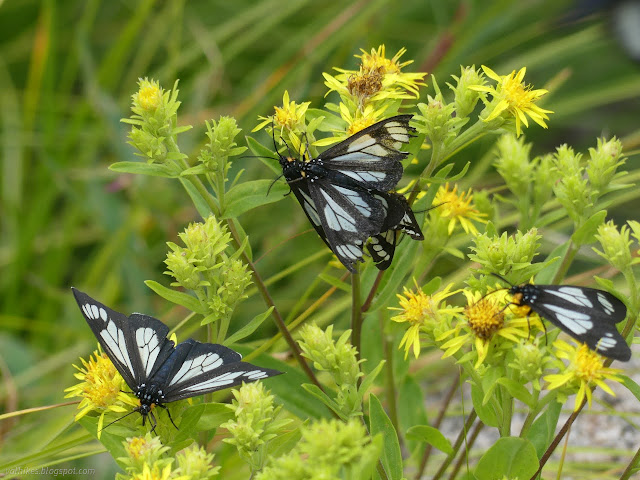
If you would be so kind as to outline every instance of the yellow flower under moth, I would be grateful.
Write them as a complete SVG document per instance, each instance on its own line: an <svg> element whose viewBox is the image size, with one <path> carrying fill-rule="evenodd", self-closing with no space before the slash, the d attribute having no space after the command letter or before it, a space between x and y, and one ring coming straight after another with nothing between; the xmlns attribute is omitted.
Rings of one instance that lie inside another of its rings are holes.
<svg viewBox="0 0 640 480"><path fill-rule="evenodd" d="M454 335L451 339L442 344L440 348L444 351L443 358L452 356L467 344L472 344L477 354L476 368L485 361L489 353L492 343L500 347L504 340L513 343L517 343L530 336L530 328L534 325L542 329L539 319L532 317L519 317L516 311L515 316L511 310L504 308L505 300L508 293L507 289L500 289L483 296L478 292L462 290L467 300L467 305L464 309L464 321L460 322L453 328L440 335L435 341L441 341ZM496 343L497 339L502 341Z"/></svg>
<svg viewBox="0 0 640 480"><path fill-rule="evenodd" d="M465 232L475 235L479 233L472 221L477 221L487 223L486 215L479 212L472 203L473 197L471 188L466 192L462 192L458 193L458 186L454 185L453 189L449 191L449 183L447 182L444 186L440 186L435 197L433 204L437 206L434 210L434 214L444 218L450 218L448 226L448 234L452 234L458 221Z"/></svg>
<svg viewBox="0 0 640 480"><path fill-rule="evenodd" d="M442 316L451 316L458 315L462 308L449 306L443 301L447 298L462 290L450 291L454 284L450 284L442 290L431 295L427 295L418 287L416 282L416 288L415 292L404 287L402 295L398 294L399 302L401 308L396 308L390 307L390 310L400 310L402 313L391 318L392 321L399 322L408 322L409 326L400 343L399 348L405 347L405 359L408 355L409 351L413 350L415 357L418 358L421 349L420 340L420 332L430 324L439 324Z"/></svg>
<svg viewBox="0 0 640 480"><path fill-rule="evenodd" d="M622 379L618 374L622 373L622 370L603 366L605 358L593 351L585 344L579 344L573 340L573 345L567 343L562 340L556 340L553 344L556 350L555 354L558 358L568 361L564 373L545 375L544 380L549 382L547 388L551 390L567 385L577 386L577 393L574 406L574 411L578 410L585 398L591 408L592 398L592 388L598 386L610 395L615 396L615 394L605 382L606 379L622 383Z"/></svg>
<svg viewBox="0 0 640 480"><path fill-rule="evenodd" d="M512 116L515 120L516 132L518 137L522 132L522 125L529 127L527 116L542 127L547 128L545 121L550 118L546 115L554 111L544 109L536 105L537 101L549 91L542 89L534 89L523 82L526 71L525 67L521 68L517 73L514 69L509 75L500 76L491 69L483 65L482 68L487 76L497 82L495 87L480 85L469 86L470 89L491 94L493 98L492 104L493 110L484 120L488 122L503 114Z"/></svg>
<svg viewBox="0 0 640 480"><path fill-rule="evenodd" d="M98 437L102 429L105 414L109 412L122 413L127 411L126 406L139 406L139 401L133 396L123 392L122 390L128 388L123 379L107 355L99 350L95 350L87 361L81 357L82 367L74 366L79 372L73 375L82 382L63 390L68 393L64 398L77 397L83 398L78 406L79 411L75 418L76 421L83 417L93 410L101 412L98 424Z"/></svg>

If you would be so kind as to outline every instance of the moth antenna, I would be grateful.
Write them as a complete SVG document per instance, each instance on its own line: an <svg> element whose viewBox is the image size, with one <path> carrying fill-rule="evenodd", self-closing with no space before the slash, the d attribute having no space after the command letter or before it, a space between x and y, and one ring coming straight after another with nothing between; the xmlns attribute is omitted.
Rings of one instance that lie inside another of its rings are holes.
<svg viewBox="0 0 640 480"><path fill-rule="evenodd" d="M132 414L140 411L140 406L132 411L120 417L106 425L101 428L100 431L101 432L106 429L106 428L119 421ZM144 422L144 416L143 418L143 424Z"/></svg>
<svg viewBox="0 0 640 480"><path fill-rule="evenodd" d="M268 196L272 187L284 174L285 173L282 173L272 181L272 182L269 186L267 191L266 196Z"/></svg>
<svg viewBox="0 0 640 480"><path fill-rule="evenodd" d="M489 274L496 277L505 283L511 286L511 287L515 286L515 285L502 276L496 273L492 272L493 273Z"/></svg>

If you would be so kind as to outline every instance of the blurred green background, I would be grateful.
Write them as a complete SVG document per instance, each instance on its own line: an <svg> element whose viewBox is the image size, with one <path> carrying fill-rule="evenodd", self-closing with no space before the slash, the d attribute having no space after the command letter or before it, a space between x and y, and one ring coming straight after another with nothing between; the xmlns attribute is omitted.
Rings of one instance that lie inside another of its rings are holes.
<svg viewBox="0 0 640 480"><path fill-rule="evenodd" d="M402 60L416 60L407 70L434 73L442 89L462 65L487 65L502 75L526 65L528 83L551 90L543 106L554 111L547 130L534 126L526 131L527 139L535 143L533 155L546 152L565 142L584 152L601 135L621 137L628 152L640 145L640 65L629 56L616 36L610 8L589 13L588 3L563 1L497 1L283 0L102 1L6 0L0 3L0 270L0 413L63 402L63 389L74 383L72 363L95 347L95 339L79 313L69 289L72 284L122 312L143 311L174 325L186 312L170 309L143 284L147 278L169 285L163 266L167 246L188 223L200 219L179 183L160 178L121 175L108 171L109 164L133 159L133 149L126 144L127 127L119 120L129 115L129 102L139 77L155 77L167 89L180 79L181 122L195 127L182 137L181 151L194 156L204 138L204 120L232 114L247 135L256 124L258 115L270 115L286 89L294 101L312 101L312 107L322 107L326 90L321 73L334 67L356 68L355 54L385 44L389 58L403 46L408 50ZM310 226L292 198L248 212L239 219L249 234L255 260L267 253L256 266L267 280L301 259L324 251L302 271L270 284L277 305L286 315L330 257L328 251L314 233L288 239ZM76 407L71 406L0 423L0 449L17 441L30 450L44 447L52 437L71 426ZM116 468L105 455L64 463L99 468L94 478L109 478ZM244 179L271 178L273 174L257 159L236 160L236 169L246 169ZM235 319L248 319L265 308L256 294L236 311ZM494 139L487 139L464 151L460 164L485 155ZM499 183L494 173L472 176L474 189ZM326 317L339 316L349 305L338 299L322 311ZM638 212L636 193L617 205L618 212ZM75 452L79 458L99 448L80 445ZM638 168L638 157L630 157L626 170ZM269 147L271 139L262 132L255 137Z"/></svg>

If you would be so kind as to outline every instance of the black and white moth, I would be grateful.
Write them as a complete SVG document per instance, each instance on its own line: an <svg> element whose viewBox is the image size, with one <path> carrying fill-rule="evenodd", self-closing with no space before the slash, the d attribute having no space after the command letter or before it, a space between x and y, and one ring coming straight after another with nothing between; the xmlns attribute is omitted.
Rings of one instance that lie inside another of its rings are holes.
<svg viewBox="0 0 640 480"><path fill-rule="evenodd" d="M579 342L585 343L591 349L606 357L622 361L628 361L631 357L631 350L617 329L615 325L626 318L627 309L623 302L608 292L591 288L566 285L543 285L523 284L510 286L509 291L513 298L513 304L520 306L527 306L541 317L546 319Z"/></svg>
<svg viewBox="0 0 640 480"><path fill-rule="evenodd" d="M137 312L128 316L115 311L73 287L73 293L82 313L104 351L140 402L140 406L136 410L143 416L143 426L148 415L154 430L157 422L152 411L153 405L166 409L164 404L262 379L281 374L279 371L260 367L241 361L242 355L220 344L202 343L189 338L175 346L173 341L166 339L170 329L160 320Z"/></svg>
<svg viewBox="0 0 640 480"><path fill-rule="evenodd" d="M353 273L355 263L363 260L363 249L367 239L383 234L383 238L378 238L379 243L383 240L395 249L395 243L389 242L385 232L399 230L389 216L403 218L406 212L397 200L386 204L389 193L401 179L403 171L401 161L409 155L399 149L413 137L416 130L408 124L413 115L399 115L373 124L323 152L315 158L302 159L292 156L285 156L277 152L284 177L316 231L345 267ZM386 255L373 255L379 269L387 268L391 262L381 261ZM412 214L414 226L418 227Z"/></svg>

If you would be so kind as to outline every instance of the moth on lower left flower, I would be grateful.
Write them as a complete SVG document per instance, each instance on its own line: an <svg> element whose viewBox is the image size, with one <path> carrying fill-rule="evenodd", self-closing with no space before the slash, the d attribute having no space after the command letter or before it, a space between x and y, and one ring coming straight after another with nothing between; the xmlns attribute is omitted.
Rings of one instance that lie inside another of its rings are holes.
<svg viewBox="0 0 640 480"><path fill-rule="evenodd" d="M74 296L87 322L94 333L106 355L131 391L140 402L131 413L138 411L143 417L143 426L148 416L154 431L157 423L152 407L159 407L166 410L170 421L176 426L165 404L219 390L281 374L280 371L258 367L241 361L242 355L222 345L198 342L189 338L175 346L174 341L167 338L170 329L160 321L147 315L134 313L128 316L113 310L74 288ZM116 386L122 386L122 381L118 384L106 382L108 392L114 394ZM100 369L106 368L101 362Z"/></svg>

